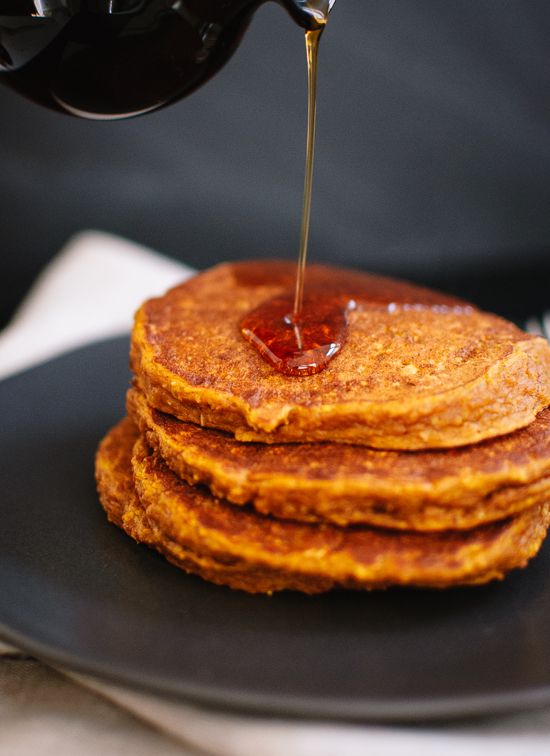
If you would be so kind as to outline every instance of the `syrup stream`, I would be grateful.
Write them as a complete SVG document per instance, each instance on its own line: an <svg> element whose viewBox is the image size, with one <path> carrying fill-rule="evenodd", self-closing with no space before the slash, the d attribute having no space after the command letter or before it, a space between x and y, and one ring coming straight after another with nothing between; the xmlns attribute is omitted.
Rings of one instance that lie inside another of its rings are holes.
<svg viewBox="0 0 550 756"><path fill-rule="evenodd" d="M307 137L303 205L299 254L292 319L295 330L298 349L302 349L299 321L302 309L310 225L314 160L316 120L317 65L319 42L324 26L316 30L306 31L305 36L308 73L308 114Z"/></svg>
<svg viewBox="0 0 550 756"><path fill-rule="evenodd" d="M319 25L316 29L306 31L305 36L308 77L308 112L305 175L299 255L295 281L294 299L291 292L282 294L264 302L243 317L240 324L241 333L276 370L286 375L301 376L311 375L324 369L330 360L341 348L346 338L348 314L356 304L340 294L334 295L330 287L304 291L311 211L316 121L317 69L319 41L327 21L329 5L325 0L321 0L317 18Z"/></svg>

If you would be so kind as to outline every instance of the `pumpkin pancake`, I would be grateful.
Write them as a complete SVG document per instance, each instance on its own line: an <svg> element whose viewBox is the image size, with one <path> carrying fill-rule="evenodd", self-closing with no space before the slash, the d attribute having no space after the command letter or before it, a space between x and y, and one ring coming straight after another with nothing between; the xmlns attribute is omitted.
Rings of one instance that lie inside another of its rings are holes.
<svg viewBox="0 0 550 756"><path fill-rule="evenodd" d="M534 507L508 519L468 531L433 534L409 533L356 526L348 529L329 525L306 524L274 519L216 499L203 488L189 486L174 475L156 453L150 450L132 422L126 418L110 432L99 448L96 465L100 498L111 519L137 540L154 547L176 565L211 581L255 593L291 589L314 593L337 587L360 589L380 588L392 585L412 585L441 588L454 585L481 583L501 578L512 568L524 566L538 551L550 521L549 507L545 505Z"/></svg>
<svg viewBox="0 0 550 756"><path fill-rule="evenodd" d="M296 267L289 263L224 263L169 291L165 296L147 301L137 313L132 338L131 361L137 382L151 405L184 420L226 431L243 441L280 442L335 441L361 444L384 449L419 449L453 447L477 442L525 427L550 403L550 348L544 338L528 335L509 322L432 291L390 279L324 266L309 266L307 284L310 291L328 289L355 300L356 308L350 313L347 342L321 373L293 379L275 372L240 334L239 325L243 316L267 300L291 289Z"/></svg>
<svg viewBox="0 0 550 756"><path fill-rule="evenodd" d="M129 533L138 541L153 545L155 540L152 529L147 524L142 508L136 495L133 477L131 471L131 459L133 447L138 437L137 428L129 418L124 418L102 440L97 451L95 461L95 476L100 500L109 520Z"/></svg>
<svg viewBox="0 0 550 756"><path fill-rule="evenodd" d="M550 499L550 410L545 410L525 429L472 446L445 450L408 452L377 450L345 444L323 443L269 445L237 442L231 435L184 422L150 407L144 395L136 389L130 389L127 399L128 412L152 446L176 474L191 484L206 484L215 495L241 505L251 502L258 511L278 517L303 521L327 521L342 525L362 523L391 528L427 531L470 528L505 517Z"/></svg>

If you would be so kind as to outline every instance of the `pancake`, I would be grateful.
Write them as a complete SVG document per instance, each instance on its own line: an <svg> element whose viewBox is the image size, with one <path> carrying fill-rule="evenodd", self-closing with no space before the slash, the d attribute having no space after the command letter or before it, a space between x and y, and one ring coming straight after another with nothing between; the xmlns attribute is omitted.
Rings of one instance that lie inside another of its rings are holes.
<svg viewBox="0 0 550 756"><path fill-rule="evenodd" d="M308 270L307 286L316 291L326 287L355 299L358 307L350 313L347 342L322 373L293 379L275 372L239 333L241 317L266 300L291 288L296 267L290 263L228 263L214 268L169 291L165 296L147 301L137 313L132 336L131 362L137 383L152 406L184 420L230 432L239 440L269 443L323 441L349 442L378 448L407 450L454 447L478 442L526 427L550 402L550 348L545 339L526 334L507 321L431 291L389 279L313 264Z"/></svg>
<svg viewBox="0 0 550 756"><path fill-rule="evenodd" d="M364 447L331 443L288 444L270 445L237 442L231 435L184 422L150 407L144 395L136 389L130 389L127 399L128 413L171 469L190 484L206 484L215 495L240 505L251 502L258 511L278 517L303 521L326 521L341 525L362 523L391 528L427 531L470 528L505 517L550 499L550 410L545 410L526 428L502 437L459 449L409 452L375 450Z"/></svg>
<svg viewBox="0 0 550 756"><path fill-rule="evenodd" d="M123 529L137 541L153 546L155 542L155 536L148 524L136 493L131 467L131 459L133 447L138 437L138 432L134 423L128 418L124 418L102 440L98 448L95 459L95 475L100 501L107 515L108 520Z"/></svg>
<svg viewBox="0 0 550 756"><path fill-rule="evenodd" d="M334 526L303 524L270 518L244 508L236 507L215 498L204 488L190 486L176 477L155 452L151 451L132 422L126 418L109 433L100 446L97 457L96 468L100 499L110 518L134 538L157 549L178 567L214 582L254 593L291 589L315 593L338 587L358 589L382 588L392 585L411 585L442 588L454 585L482 583L501 578L512 568L524 566L538 551L550 521L549 505L534 507L506 520L469 531L434 534L407 533L363 527L339 528Z"/></svg>

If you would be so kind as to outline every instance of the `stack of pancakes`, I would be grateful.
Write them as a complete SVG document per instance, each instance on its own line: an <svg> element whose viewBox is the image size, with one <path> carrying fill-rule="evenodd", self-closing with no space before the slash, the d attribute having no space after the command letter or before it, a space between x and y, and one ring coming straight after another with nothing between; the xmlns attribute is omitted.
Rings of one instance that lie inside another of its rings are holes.
<svg viewBox="0 0 550 756"><path fill-rule="evenodd" d="M550 523L550 389L550 348L544 339L524 333L509 322L433 291L390 279L320 266L308 268L308 287L326 287L355 299L345 346L322 373L300 378L279 375L243 338L238 327L242 317L263 302L292 288L295 267L285 263L237 263L218 266L144 304L136 315L130 351L134 380L127 398L128 416L105 437L98 451L96 469L100 499L110 519L138 541L157 549L176 565L207 580L252 592L270 592L287 588L313 593L336 587L371 588L404 585L437 587L488 582L525 563L537 553Z"/></svg>

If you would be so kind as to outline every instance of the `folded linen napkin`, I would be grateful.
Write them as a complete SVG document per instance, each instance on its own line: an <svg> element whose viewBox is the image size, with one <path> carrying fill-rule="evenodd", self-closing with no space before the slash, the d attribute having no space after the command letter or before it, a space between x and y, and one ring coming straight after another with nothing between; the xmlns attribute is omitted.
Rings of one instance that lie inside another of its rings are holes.
<svg viewBox="0 0 550 756"><path fill-rule="evenodd" d="M173 750L175 740L189 753L189 747L217 756L359 756L367 753L371 756L438 756L442 753L452 756L468 752L470 756L485 756L489 753L513 756L522 748L531 756L546 756L550 751L550 708L525 713L437 726L395 727L309 721L226 713L182 701L175 701L61 670L67 677L65 697L68 703L75 694L75 685L83 686L172 738L166 752ZM133 312L143 299L160 292L194 273L190 268L126 241L104 233L85 232L71 240L39 278L11 323L0 335L0 378L17 372L71 348L129 331ZM97 751L105 752L101 721L90 717L87 732L88 740L96 727ZM112 752L126 754L133 721L128 719L126 735L121 724L119 745ZM33 702L32 674L39 675L36 668L24 671L29 713ZM0 669L17 655L17 650L5 644L0 644ZM25 727L24 705L14 726ZM52 720L43 720L45 743ZM11 749L3 752L26 754L32 751ZM55 717L60 717L58 701ZM0 753L3 746L0 731Z"/></svg>
<svg viewBox="0 0 550 756"><path fill-rule="evenodd" d="M130 331L133 313L145 298L162 293L168 288L192 275L194 271L187 266L152 252L139 245L106 233L85 231L72 238L42 272L0 338L0 379L71 349L95 341L124 334Z"/></svg>

